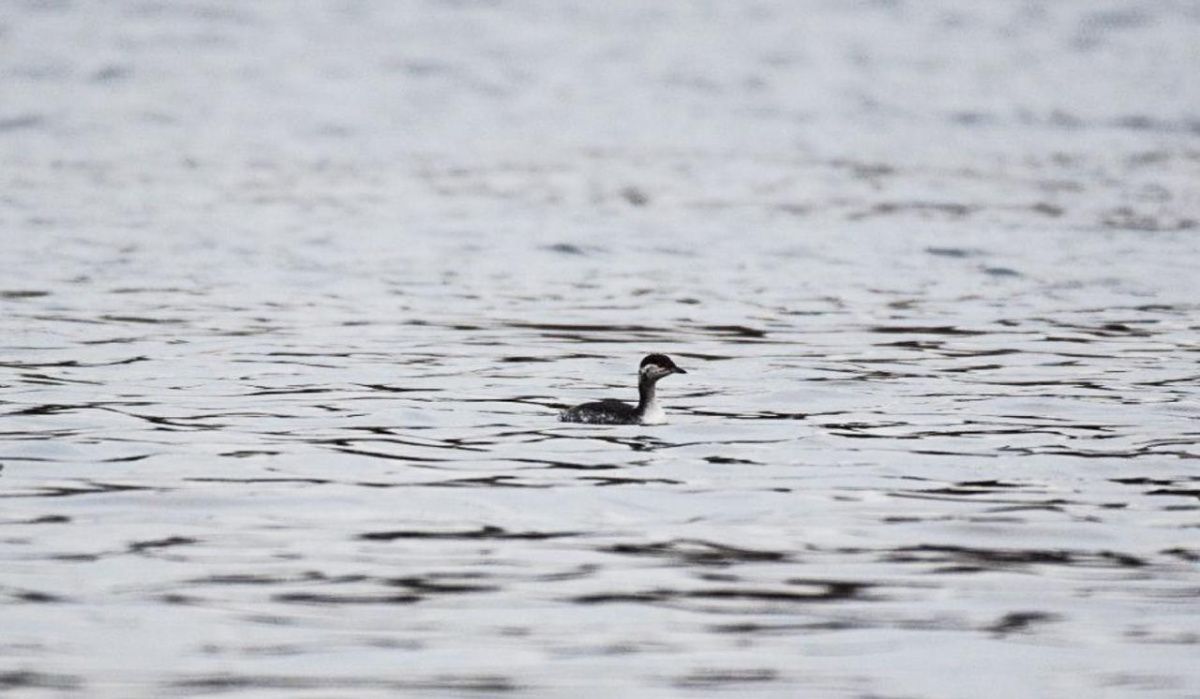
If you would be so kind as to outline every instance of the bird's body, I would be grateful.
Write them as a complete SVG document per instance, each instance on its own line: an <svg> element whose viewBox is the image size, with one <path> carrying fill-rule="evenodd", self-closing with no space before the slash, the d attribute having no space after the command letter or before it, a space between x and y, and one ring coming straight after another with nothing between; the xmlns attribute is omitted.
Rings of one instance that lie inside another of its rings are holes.
<svg viewBox="0 0 1200 699"><path fill-rule="evenodd" d="M575 406L565 411L561 415L562 421L596 424L640 424L636 406L616 399L606 399L599 401L589 402Z"/></svg>
<svg viewBox="0 0 1200 699"><path fill-rule="evenodd" d="M561 421L594 424L663 424L667 417L656 399L656 382L665 376L675 373L685 374L684 370L678 368L670 358L661 354L651 354L643 359L639 371L639 400L636 406L614 399L609 399L581 404L563 411L560 416Z"/></svg>

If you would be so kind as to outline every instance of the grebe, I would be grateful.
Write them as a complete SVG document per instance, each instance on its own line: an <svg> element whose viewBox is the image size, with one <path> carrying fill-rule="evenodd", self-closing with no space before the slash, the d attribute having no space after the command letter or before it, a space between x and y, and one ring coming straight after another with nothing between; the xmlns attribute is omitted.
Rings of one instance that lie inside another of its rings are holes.
<svg viewBox="0 0 1200 699"><path fill-rule="evenodd" d="M567 409L560 414L560 421L599 424L663 424L666 420L666 416L656 399L656 383L666 376L673 374L686 374L687 372L680 368L665 354L650 354L641 361L638 381L639 399L636 407L619 400L611 399L586 403Z"/></svg>

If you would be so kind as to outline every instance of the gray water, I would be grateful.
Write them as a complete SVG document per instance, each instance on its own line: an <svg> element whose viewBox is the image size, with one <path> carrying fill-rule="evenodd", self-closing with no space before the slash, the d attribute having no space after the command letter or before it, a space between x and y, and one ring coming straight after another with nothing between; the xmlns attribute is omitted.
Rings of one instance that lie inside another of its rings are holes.
<svg viewBox="0 0 1200 699"><path fill-rule="evenodd" d="M663 696L1200 696L1200 239L1200 5L1194 2L614 2L108 2L14 0L0 7L0 690L14 696ZM598 428L557 422L562 406L603 397L634 398L637 362L649 351L667 352L688 372L660 384L670 425Z"/></svg>

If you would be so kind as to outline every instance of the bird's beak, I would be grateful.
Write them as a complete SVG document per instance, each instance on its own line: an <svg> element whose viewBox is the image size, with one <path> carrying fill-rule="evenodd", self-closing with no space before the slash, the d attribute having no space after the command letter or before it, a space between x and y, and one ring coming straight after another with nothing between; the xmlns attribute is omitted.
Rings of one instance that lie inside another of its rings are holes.
<svg viewBox="0 0 1200 699"><path fill-rule="evenodd" d="M678 367L674 367L673 369L673 373L683 374L687 374L688 372L683 369Z"/></svg>

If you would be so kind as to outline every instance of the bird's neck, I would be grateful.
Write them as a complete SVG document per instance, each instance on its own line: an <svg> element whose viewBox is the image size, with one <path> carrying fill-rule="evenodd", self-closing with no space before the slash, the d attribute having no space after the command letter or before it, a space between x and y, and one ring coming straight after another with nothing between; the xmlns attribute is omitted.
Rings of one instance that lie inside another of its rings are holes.
<svg viewBox="0 0 1200 699"><path fill-rule="evenodd" d="M652 410L656 407L656 381L646 376L641 376L639 380L639 400L637 408L639 415L643 415Z"/></svg>

